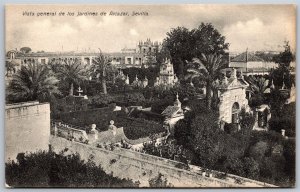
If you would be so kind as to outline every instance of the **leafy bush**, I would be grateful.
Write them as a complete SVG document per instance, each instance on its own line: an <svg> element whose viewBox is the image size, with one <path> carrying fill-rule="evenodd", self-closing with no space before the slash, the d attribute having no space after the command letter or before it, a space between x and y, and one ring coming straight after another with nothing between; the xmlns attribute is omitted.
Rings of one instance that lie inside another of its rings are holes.
<svg viewBox="0 0 300 192"><path fill-rule="evenodd" d="M224 131L230 134L235 133L238 131L238 124L236 123L226 123L224 127Z"/></svg>
<svg viewBox="0 0 300 192"><path fill-rule="evenodd" d="M108 104L113 102L113 97L109 96L111 95L105 94L107 95L102 94L98 94L100 95L94 96L89 98L89 105L93 106L93 108L98 108L107 106Z"/></svg>
<svg viewBox="0 0 300 192"><path fill-rule="evenodd" d="M164 178L163 174L159 173L158 176L153 178L149 180L149 183L150 187L155 188L168 188L173 186L169 183L168 182L166 178Z"/></svg>
<svg viewBox="0 0 300 192"><path fill-rule="evenodd" d="M286 131L286 135L290 137L295 137L296 125L296 105L295 103L291 103L288 105L284 105L282 109L280 114L272 116L270 121L269 122L270 129L275 131L281 133L281 129L285 129Z"/></svg>
<svg viewBox="0 0 300 192"><path fill-rule="evenodd" d="M153 134L156 134L164 132L165 130L162 125L162 124L152 121L144 120L146 119L127 118L119 118L118 120L117 118L116 124L124 127L124 132L127 138L128 137L130 139L137 139L147 137Z"/></svg>
<svg viewBox="0 0 300 192"><path fill-rule="evenodd" d="M172 100L168 99L163 99L165 100L159 100L153 103L151 107L151 111L156 113L161 114L169 105L173 105L174 101L172 98Z"/></svg>
<svg viewBox="0 0 300 192"><path fill-rule="evenodd" d="M264 97L260 95L256 95L256 96L250 98L249 105L251 107L256 107L261 105L265 103L265 101Z"/></svg>
<svg viewBox="0 0 300 192"><path fill-rule="evenodd" d="M78 154L63 156L62 154L58 155L51 152L40 151L40 152L28 154L20 153L17 157L17 162L13 161L5 164L5 175L7 184L13 187L139 187L129 179L120 179L112 176L105 173L100 165L98 166L91 160L84 162Z"/></svg>

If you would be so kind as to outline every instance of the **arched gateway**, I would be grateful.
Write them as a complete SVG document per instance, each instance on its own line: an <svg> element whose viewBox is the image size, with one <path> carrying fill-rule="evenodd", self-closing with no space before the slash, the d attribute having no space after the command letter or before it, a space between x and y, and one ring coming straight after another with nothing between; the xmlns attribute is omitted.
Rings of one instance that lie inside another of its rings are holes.
<svg viewBox="0 0 300 192"><path fill-rule="evenodd" d="M224 79L218 83L217 88L218 86L218 96L220 101L219 106L219 113L220 117L219 118L222 122L229 123L238 123L239 119L239 114L242 108L245 108L246 111L249 111L248 101L246 98L246 89L249 85L243 78L241 74L238 78L237 75L236 69L226 69L226 72L224 69ZM230 77L226 77L227 72L230 72Z"/></svg>

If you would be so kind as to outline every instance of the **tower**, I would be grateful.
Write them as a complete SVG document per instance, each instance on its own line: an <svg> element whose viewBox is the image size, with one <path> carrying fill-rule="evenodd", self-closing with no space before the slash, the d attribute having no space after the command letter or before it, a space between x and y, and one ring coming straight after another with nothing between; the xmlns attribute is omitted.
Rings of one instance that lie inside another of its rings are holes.
<svg viewBox="0 0 300 192"><path fill-rule="evenodd" d="M181 103L179 99L178 92L176 95L176 99L174 103L174 106L177 107L181 108Z"/></svg>

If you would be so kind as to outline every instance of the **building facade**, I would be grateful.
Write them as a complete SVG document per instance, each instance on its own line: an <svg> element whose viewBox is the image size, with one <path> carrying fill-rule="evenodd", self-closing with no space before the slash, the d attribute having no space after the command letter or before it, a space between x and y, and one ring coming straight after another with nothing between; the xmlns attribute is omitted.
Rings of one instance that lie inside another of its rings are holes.
<svg viewBox="0 0 300 192"><path fill-rule="evenodd" d="M230 68L231 72L230 78L227 78L225 73L224 75L224 79L217 85L219 102L219 119L224 122L229 123L237 124L239 121L239 114L242 108L243 108L247 111L249 111L248 101L246 97L246 89L249 85L243 78L243 76L237 77L237 73L235 68L231 69Z"/></svg>
<svg viewBox="0 0 300 192"><path fill-rule="evenodd" d="M115 65L117 68L140 67L144 66L146 67L155 63L156 63L156 55L161 49L161 43L153 42L149 39L145 41L140 41L136 48L131 49L125 48L119 52L111 53L102 53L106 56L110 58L111 64ZM70 52L38 52L34 53L32 52L28 53L24 53L16 50L11 50L7 52L6 59L8 61L13 61L17 63L21 66L21 65L25 65L29 63L36 63L47 64L56 61L61 61L79 59L84 65L91 65L93 60L100 54L97 52L74 52L76 51Z"/></svg>
<svg viewBox="0 0 300 192"><path fill-rule="evenodd" d="M229 65L229 67L236 68L243 72L244 75L262 75L269 74L271 70L279 66L278 65L278 64L274 62L266 61L253 53L246 50L246 52L240 54L235 56L234 58L230 60Z"/></svg>

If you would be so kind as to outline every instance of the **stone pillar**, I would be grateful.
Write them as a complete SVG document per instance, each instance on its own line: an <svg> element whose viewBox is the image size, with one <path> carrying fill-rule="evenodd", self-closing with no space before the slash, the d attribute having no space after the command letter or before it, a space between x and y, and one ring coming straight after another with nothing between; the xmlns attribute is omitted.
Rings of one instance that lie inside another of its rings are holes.
<svg viewBox="0 0 300 192"><path fill-rule="evenodd" d="M58 131L56 123L55 122L54 129L54 136L57 136L57 131Z"/></svg>
<svg viewBox="0 0 300 192"><path fill-rule="evenodd" d="M96 129L96 124L92 124L91 128L93 129L89 132L92 134L94 134L94 138L96 142L98 139L98 131Z"/></svg>
<svg viewBox="0 0 300 192"><path fill-rule="evenodd" d="M206 95L206 87L204 87L203 89L202 87L203 94Z"/></svg>
<svg viewBox="0 0 300 192"><path fill-rule="evenodd" d="M253 127L255 127L253 128L259 127L258 124L258 119L259 115L258 117L258 111L256 110L254 111L255 115L255 122Z"/></svg>

